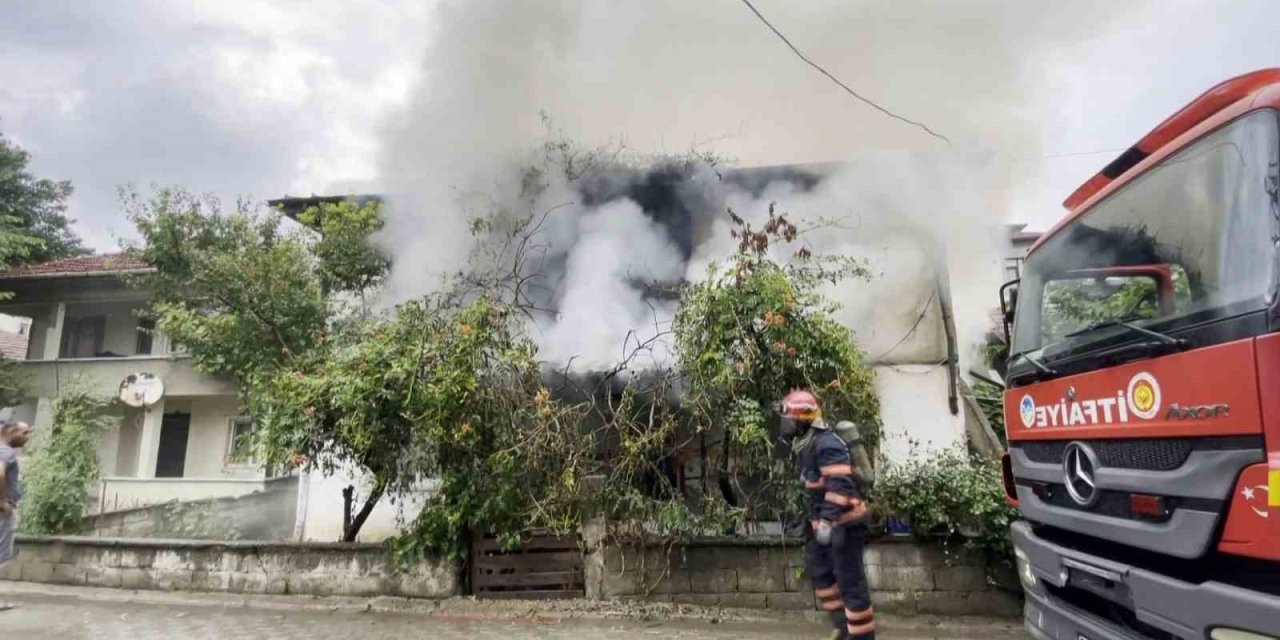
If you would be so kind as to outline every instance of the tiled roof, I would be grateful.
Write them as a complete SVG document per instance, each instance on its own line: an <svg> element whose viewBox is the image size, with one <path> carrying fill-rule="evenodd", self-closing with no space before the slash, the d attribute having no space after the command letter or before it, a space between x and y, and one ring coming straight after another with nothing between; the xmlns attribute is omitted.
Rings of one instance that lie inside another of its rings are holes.
<svg viewBox="0 0 1280 640"><path fill-rule="evenodd" d="M29 336L9 331L0 330L0 355L6 358L18 360L25 360L27 355Z"/></svg>
<svg viewBox="0 0 1280 640"><path fill-rule="evenodd" d="M38 278L118 273L142 271L150 269L150 265L145 262L131 258L122 253L80 256L36 264L25 265L12 270L0 271L0 279Z"/></svg>

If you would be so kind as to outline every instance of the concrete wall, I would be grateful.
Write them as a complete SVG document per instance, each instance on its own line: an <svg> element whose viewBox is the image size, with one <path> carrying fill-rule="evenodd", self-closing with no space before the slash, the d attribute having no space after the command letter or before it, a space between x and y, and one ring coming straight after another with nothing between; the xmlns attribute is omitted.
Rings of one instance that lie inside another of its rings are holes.
<svg viewBox="0 0 1280 640"><path fill-rule="evenodd" d="M350 484L356 486L354 512L359 509L370 490L370 482L361 474L345 467L329 477L317 472L308 473L302 484L303 496L299 508L303 522L302 539L309 541L328 542L340 540L342 534L343 512L342 489ZM398 534L404 529L404 525L412 521L420 511L431 485L427 484L419 491L404 495L383 497L361 529L358 540L362 542L380 542Z"/></svg>
<svg viewBox="0 0 1280 640"><path fill-rule="evenodd" d="M884 427L881 453L891 462L904 462L913 455L926 456L933 452L961 445L966 440L964 412L953 416L950 411L948 391L949 387L948 372L946 366L930 365L884 365L874 367L876 377L875 386L881 405L881 416Z"/></svg>
<svg viewBox="0 0 1280 640"><path fill-rule="evenodd" d="M141 372L151 373L159 377L165 385L166 394L173 396L223 396L236 394L235 386L228 382L207 376L196 371L187 356L140 356L136 357L41 361L33 360L20 363L20 370L29 377L28 391L32 397L57 397L61 384L73 376L80 376L97 392L115 396L121 382L130 374Z"/></svg>
<svg viewBox="0 0 1280 640"><path fill-rule="evenodd" d="M80 534L99 537L134 538L292 541L295 535L298 478L292 477L268 481L262 490L240 496L161 504L109 512L87 518Z"/></svg>
<svg viewBox="0 0 1280 640"><path fill-rule="evenodd" d="M265 490L274 482L286 481L288 478L271 480L263 478L142 478L113 477L100 480L95 497L102 500L102 510L106 512L126 510L176 501L184 502L237 497Z"/></svg>
<svg viewBox="0 0 1280 640"><path fill-rule="evenodd" d="M805 610L815 609L811 586L803 571L803 552L798 540L785 545L778 537L765 540L710 540L672 548L652 547L645 549L608 547L589 553L586 565L587 597L601 599L635 599L712 606ZM878 611L907 614L1018 616L1021 611L1021 596L988 585L986 560L964 553L950 565L939 547L889 539L869 545L864 556L874 604Z"/></svg>
<svg viewBox="0 0 1280 640"><path fill-rule="evenodd" d="M18 536L16 557L0 569L0 579L43 583L98 586L114 588L335 596L366 596L387 595L435 599L447 598L457 594L456 570L452 562L424 561L400 571L394 569L384 548L375 545L297 544L163 540L140 540L81 537L46 537Z"/></svg>

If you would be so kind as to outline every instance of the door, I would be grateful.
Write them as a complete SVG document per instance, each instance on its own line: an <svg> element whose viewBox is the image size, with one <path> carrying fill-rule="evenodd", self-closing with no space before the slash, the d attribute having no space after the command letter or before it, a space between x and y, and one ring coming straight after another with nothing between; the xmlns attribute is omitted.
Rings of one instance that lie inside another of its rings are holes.
<svg viewBox="0 0 1280 640"><path fill-rule="evenodd" d="M187 413L172 413L163 415L157 458L155 478L181 478L184 474L185 462L191 415Z"/></svg>

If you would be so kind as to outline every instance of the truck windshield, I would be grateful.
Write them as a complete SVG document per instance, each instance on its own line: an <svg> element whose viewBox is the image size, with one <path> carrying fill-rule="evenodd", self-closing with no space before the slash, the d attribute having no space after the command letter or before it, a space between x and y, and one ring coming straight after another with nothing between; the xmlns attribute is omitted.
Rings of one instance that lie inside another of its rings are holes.
<svg viewBox="0 0 1280 640"><path fill-rule="evenodd" d="M1061 354L1087 352L1092 345L1113 344L1120 334L1143 340L1143 335L1132 331L1133 324L1161 332L1265 308L1276 291L1276 248L1280 242L1280 198L1277 194L1280 141L1275 111L1264 110L1240 118L1164 160L1099 203L1044 242L1026 259L1016 312L1012 353L1047 360Z"/></svg>

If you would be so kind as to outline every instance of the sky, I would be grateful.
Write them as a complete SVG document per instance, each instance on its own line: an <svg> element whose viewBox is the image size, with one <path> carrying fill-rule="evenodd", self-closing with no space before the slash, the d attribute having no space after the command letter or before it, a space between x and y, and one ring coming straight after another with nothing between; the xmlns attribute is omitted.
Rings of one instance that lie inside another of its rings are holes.
<svg viewBox="0 0 1280 640"><path fill-rule="evenodd" d="M434 85L432 42L448 36L457 12L438 11L433 1L284 0L85 2L0 0L0 132L32 152L38 176L71 180L76 189L69 209L82 236L96 249L109 250L130 232L116 202L119 186L178 185L230 199L383 190L389 148L403 142L404 120L413 118L421 95L450 89ZM1047 3L1031 14L1024 0L970 2L984 23L966 20L956 3L898 2L893 12L880 11L876 2L834 5L831 1L758 0L757 4L794 43L837 76L904 115L936 125L963 147L981 148L1013 161L1013 216L1043 229L1062 213L1058 203L1081 182L1166 116L1218 81L1280 62L1280 42L1273 37L1275 16L1269 0L1170 0L1099 9L1108 3ZM612 81L610 97L571 105L575 96L533 96L528 113L546 112L571 128L586 119L592 136L609 131L639 150L660 151L712 146L746 165L838 159L845 136L862 136L873 147L927 148L937 142L858 103L799 61L736 0L702 0L670 25L654 24L641 3L599 0L592 18L649 24L622 42L615 31L587 30L574 41L576 87ZM619 97L611 61L627 56L677 57L691 51L686 73L638 74L639 95ZM909 80L926 77L932 59L952 77L958 60L974 82L955 82L943 93ZM970 30L996 40L998 47L938 46L944 35ZM790 121L777 115L801 101L824 122ZM742 65L722 59L700 65L722 41ZM1003 4L1016 19L985 32ZM995 89L1001 96L986 110L982 97ZM744 75L761 83L720 81Z"/></svg>

